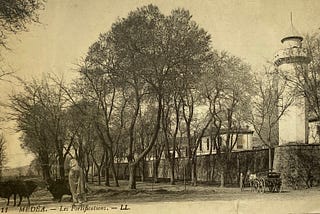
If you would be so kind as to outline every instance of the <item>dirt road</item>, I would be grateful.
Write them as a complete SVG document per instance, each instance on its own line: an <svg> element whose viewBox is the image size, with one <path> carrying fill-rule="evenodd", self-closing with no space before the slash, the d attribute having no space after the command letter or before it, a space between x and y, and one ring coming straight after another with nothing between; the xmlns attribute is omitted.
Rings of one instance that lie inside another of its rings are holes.
<svg viewBox="0 0 320 214"><path fill-rule="evenodd" d="M26 199L24 199L21 207L6 206L6 199L0 200L0 213L46 213L50 214L59 213L86 213L90 214L103 213L140 213L171 213L175 214L200 213L294 213L320 213L320 188L297 190L285 190L280 193L261 193L251 192L248 188L241 192L238 188L222 188L211 186L198 186L196 187L188 186L185 190L183 185L177 185L173 186L161 183L163 184L145 184L138 186L138 190L126 190L124 185L120 188L113 187L91 186L91 191L88 195L88 202L81 205L72 206L72 202L69 202L70 196L64 196L64 200L60 203L52 201L52 196L44 189L39 190L34 193L31 198L31 206L27 207Z"/></svg>

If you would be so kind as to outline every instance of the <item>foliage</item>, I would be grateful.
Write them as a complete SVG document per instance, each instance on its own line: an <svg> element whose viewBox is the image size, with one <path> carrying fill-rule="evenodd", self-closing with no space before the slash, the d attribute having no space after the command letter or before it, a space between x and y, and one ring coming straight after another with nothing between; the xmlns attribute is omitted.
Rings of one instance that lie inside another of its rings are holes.
<svg viewBox="0 0 320 214"><path fill-rule="evenodd" d="M320 34L316 34L312 35L307 35L305 39L304 46L307 50L312 61L306 67L298 66L298 73L297 75L299 79L298 84L298 88L302 89L303 93L307 100L309 106L310 116L312 118L317 118L319 121L320 115L320 63L319 59L320 55Z"/></svg>
<svg viewBox="0 0 320 214"><path fill-rule="evenodd" d="M131 173L130 171L131 178L134 177L135 169L137 165L151 150L157 139L160 128L161 117L163 105L163 101L172 91L177 89L175 84L192 86L194 81L199 77L204 62L209 59L209 46L210 38L204 30L198 27L196 23L192 21L189 12L181 9L172 11L171 15L167 16L163 15L156 6L150 5L138 9L129 13L128 17L119 20L112 25L111 31L101 35L98 42L91 46L85 62L85 66L82 73L88 77L88 74L92 75L101 79L106 78L104 82L109 85L111 93L117 93L117 98L123 101L119 103L127 103L123 110L123 114L126 119L123 124L124 133L127 133L127 137L123 137L122 142L127 146L127 158L130 164ZM154 109L155 113L151 116L150 120L152 125L152 135L139 150L135 146L138 139L134 133L139 132L139 114L149 111L148 108ZM112 141L110 125L107 130L108 140ZM135 184L134 180L131 188L135 188ZM109 105L109 114L111 109Z"/></svg>
<svg viewBox="0 0 320 214"><path fill-rule="evenodd" d="M250 66L237 57L225 52L218 53L212 49L210 35L193 21L189 11L182 9L173 10L170 15L163 15L155 5L149 5L130 12L126 18L119 19L114 23L109 31L101 34L96 42L90 46L87 55L79 69L80 77L74 81L72 87L66 86L62 80L54 79L25 83L24 91L12 96L13 117L18 123L19 130L23 132L24 147L39 155L41 151L46 151L44 164L52 165L51 159L58 158L60 167L68 154L76 156L82 166L88 168L90 160L97 163L101 169L104 162L107 172L110 168L117 186L117 177L114 165L115 161L124 161L125 159L129 162L130 188L135 188L136 169L142 161L152 157L153 151L159 160L163 151L170 163L172 182L174 184L175 151L178 146L177 139L179 135L188 139L188 156L193 165L193 175L196 182L197 149L205 132L215 125L217 131L221 128L226 130L228 135L224 152L231 153L236 143L233 133L246 125L250 107L253 84Z"/></svg>
<svg viewBox="0 0 320 214"><path fill-rule="evenodd" d="M44 0L1 0L0 3L0 45L6 47L6 41L9 34L13 33L15 34L19 32L27 30L27 25L31 23L39 21L38 12L39 10L44 9Z"/></svg>
<svg viewBox="0 0 320 214"><path fill-rule="evenodd" d="M46 0L0 0L0 46L8 50L7 42L9 35L18 33L22 31L28 31L28 24L39 22L39 18L38 11L44 9ZM14 72L0 64L0 80L5 80L5 78ZM0 63L1 61L1 54L2 48L0 48Z"/></svg>

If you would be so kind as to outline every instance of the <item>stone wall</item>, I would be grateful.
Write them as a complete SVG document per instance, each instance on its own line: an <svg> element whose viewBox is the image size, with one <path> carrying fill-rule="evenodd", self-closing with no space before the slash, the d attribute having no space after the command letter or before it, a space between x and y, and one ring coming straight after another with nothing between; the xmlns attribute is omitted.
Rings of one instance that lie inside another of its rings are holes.
<svg viewBox="0 0 320 214"><path fill-rule="evenodd" d="M227 161L226 154L221 154L220 158L217 154L209 155L203 155L197 157L197 180L201 182L220 183L221 162L225 167L225 184L239 184L239 176L241 172L245 175L249 172L254 173L260 172L264 172L268 170L268 149L260 149L258 150L242 151L236 152L232 152ZM191 179L189 167L187 167L188 163L187 158L177 158L175 166L175 178L178 180L184 180L184 176L187 181ZM163 158L160 162L158 170L158 178L163 179L170 179L170 167L169 162L164 159ZM128 166L124 163L119 164L115 164L118 172L119 179L128 179ZM145 164L145 170L144 168L145 177L151 178L153 175L155 163L151 161L147 161ZM142 164L140 164L140 168L137 171L137 176L141 178L142 170ZM273 150L272 153L273 156Z"/></svg>
<svg viewBox="0 0 320 214"><path fill-rule="evenodd" d="M315 185L318 185L320 181L320 144L289 144L285 145L282 145L276 148L275 151L274 168L282 174L283 185L286 187L290 187L295 189L300 188L308 188Z"/></svg>

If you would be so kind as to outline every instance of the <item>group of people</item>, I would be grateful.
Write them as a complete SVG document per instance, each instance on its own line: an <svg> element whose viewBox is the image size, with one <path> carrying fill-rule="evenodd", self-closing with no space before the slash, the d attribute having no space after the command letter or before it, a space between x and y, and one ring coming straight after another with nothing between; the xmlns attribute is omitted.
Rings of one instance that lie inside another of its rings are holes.
<svg viewBox="0 0 320 214"><path fill-rule="evenodd" d="M70 169L68 177L70 189L72 196L73 204L79 203L81 204L86 201L85 186L86 186L85 183L83 172L76 159L71 159L70 162Z"/></svg>

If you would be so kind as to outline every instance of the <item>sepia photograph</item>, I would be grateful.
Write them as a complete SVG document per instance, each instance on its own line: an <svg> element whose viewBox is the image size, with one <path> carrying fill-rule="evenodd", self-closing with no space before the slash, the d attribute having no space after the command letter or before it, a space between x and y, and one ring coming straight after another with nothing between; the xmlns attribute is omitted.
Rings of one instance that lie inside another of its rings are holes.
<svg viewBox="0 0 320 214"><path fill-rule="evenodd" d="M176 214L197 213L255 213L320 214L320 0L132 0L0 0L0 213L66 213L109 214L118 213L172 213Z"/></svg>

